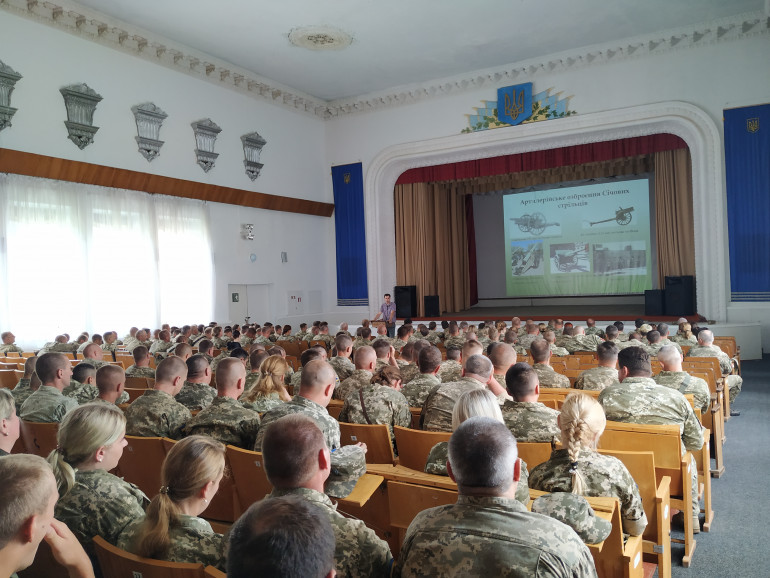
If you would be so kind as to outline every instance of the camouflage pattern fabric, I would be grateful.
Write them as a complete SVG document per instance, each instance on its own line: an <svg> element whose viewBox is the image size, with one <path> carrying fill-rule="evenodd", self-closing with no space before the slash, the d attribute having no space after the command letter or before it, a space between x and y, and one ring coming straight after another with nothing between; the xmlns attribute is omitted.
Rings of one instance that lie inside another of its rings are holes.
<svg viewBox="0 0 770 578"><path fill-rule="evenodd" d="M597 366L583 371L577 379L574 385L574 389L600 391L611 385L618 383L618 372L616 369L603 366Z"/></svg>
<svg viewBox="0 0 770 578"><path fill-rule="evenodd" d="M130 344L126 344L125 348L129 351L133 351L137 346L143 345L148 348L148 351L151 347L153 343L149 340L143 341L133 340Z"/></svg>
<svg viewBox="0 0 770 578"><path fill-rule="evenodd" d="M571 341L568 341L562 346L571 353L578 351L597 351L597 346L605 341L597 335L580 335L571 337Z"/></svg>
<svg viewBox="0 0 770 578"><path fill-rule="evenodd" d="M458 336L448 337L444 342L445 349L449 349L450 347L461 348L464 346L466 340L463 335L456 335Z"/></svg>
<svg viewBox="0 0 770 578"><path fill-rule="evenodd" d="M190 420L183 429L185 436L200 434L209 436L223 443L250 450L254 447L260 425L259 414L251 409L247 409L236 400L229 397L218 396L204 409Z"/></svg>
<svg viewBox="0 0 770 578"><path fill-rule="evenodd" d="M445 360L440 364L440 368L437 374L437 376L442 383L451 382L456 381L462 377L462 371L463 369L461 363L454 360Z"/></svg>
<svg viewBox="0 0 770 578"><path fill-rule="evenodd" d="M462 394L469 390L486 388L484 384L473 378L463 377L454 382L443 383L430 392L423 406L420 421L422 430L452 432L452 413L455 404Z"/></svg>
<svg viewBox="0 0 770 578"><path fill-rule="evenodd" d="M59 499L55 508L55 517L66 524L93 559L94 555L92 540L94 536L100 536L112 545L117 545L119 537L129 524L144 517L144 510L149 501L143 492L135 486L103 470L75 470L75 484L69 493Z"/></svg>
<svg viewBox="0 0 770 578"><path fill-rule="evenodd" d="M6 354L15 352L22 353L23 349L19 347L14 343L12 344L0 344L0 353Z"/></svg>
<svg viewBox="0 0 770 578"><path fill-rule="evenodd" d="M433 345L435 345L441 341L441 339L438 334L434 331L429 331L428 335L424 338L428 341Z"/></svg>
<svg viewBox="0 0 770 578"><path fill-rule="evenodd" d="M127 422L126 434L134 436L147 437L166 437L179 440L182 436L182 428L192 417L190 411L166 392L157 390L148 390L133 402L125 411Z"/></svg>
<svg viewBox="0 0 770 578"><path fill-rule="evenodd" d="M19 415L20 419L31 422L46 423L61 422L65 414L72 409L78 406L78 402L72 398L64 396L56 387L41 385L38 389L29 396L23 404L20 410Z"/></svg>
<svg viewBox="0 0 770 578"><path fill-rule="evenodd" d="M639 340L635 339L628 339L617 345L618 345L619 349L624 349L628 347L640 347L646 351L647 344Z"/></svg>
<svg viewBox="0 0 770 578"><path fill-rule="evenodd" d="M392 345L394 348L396 352L400 352L407 343L409 341L404 341L398 338L392 340Z"/></svg>
<svg viewBox="0 0 770 578"><path fill-rule="evenodd" d="M258 413L262 414L284 403L277 392L273 392L265 396L259 396L250 402L245 401L242 395L239 401L240 404L245 408Z"/></svg>
<svg viewBox="0 0 770 578"><path fill-rule="evenodd" d="M15 387L14 387L12 391L20 391L31 387L31 379L22 377L23 378L20 378Z"/></svg>
<svg viewBox="0 0 770 578"><path fill-rule="evenodd" d="M592 557L587 547L572 529L549 517L528 512L522 504L514 499L498 497L474 497L461 495L455 504L425 510L418 514L408 528L399 558L394 568L393 577L457 577L464 576L563 577L586 578L597 576Z"/></svg>
<svg viewBox="0 0 770 578"><path fill-rule="evenodd" d="M392 444L395 444L395 439L393 426L399 426L407 428L411 425L411 414L407 400L402 393L386 385L370 383L359 390L350 393L347 397L338 418L340 422L360 424L383 424L388 426ZM364 414L359 391L363 397L366 414Z"/></svg>
<svg viewBox="0 0 770 578"><path fill-rule="evenodd" d="M62 391L63 395L74 398L80 405L91 402L98 398L99 394L98 388L94 385L81 383L71 379L70 385L68 386ZM129 401L129 394L123 390L115 402L116 405L130 402Z"/></svg>
<svg viewBox="0 0 770 578"><path fill-rule="evenodd" d="M107 361L98 360L91 358L85 358L78 363L78 365L82 363L85 364L92 365L96 370L107 365L111 365L111 363Z"/></svg>
<svg viewBox="0 0 770 578"><path fill-rule="evenodd" d="M14 398L15 407L17 415L20 415L21 408L24 403L35 391L28 387L20 389L18 387L11 391Z"/></svg>
<svg viewBox="0 0 770 578"><path fill-rule="evenodd" d="M401 393L406 397L407 401L411 407L422 407L430 391L441 383L440 379L436 375L430 374L420 374L402 388Z"/></svg>
<svg viewBox="0 0 770 578"><path fill-rule="evenodd" d="M577 470L583 476L586 486L585 495L593 497L615 497L619 499L624 532L634 535L640 535L648 523L637 485L623 463L615 457L604 455L589 449L581 449L578 453ZM533 489L549 492L572 492L571 464L567 449L553 451L549 460L535 467L531 473L529 483Z"/></svg>
<svg viewBox="0 0 770 578"><path fill-rule="evenodd" d="M66 343L54 343L46 348L46 352L76 353L75 352L78 346L77 342L74 344Z"/></svg>
<svg viewBox="0 0 770 578"><path fill-rule="evenodd" d="M506 401L501 408L505 425L508 427L518 442L546 442L550 443L555 440L560 441L561 437L561 432L557 424L558 411L548 407L539 402L528 402Z"/></svg>
<svg viewBox="0 0 770 578"><path fill-rule="evenodd" d="M532 366L538 376L541 387L562 388L569 388L570 386L569 378L556 372L551 366L541 363L535 363Z"/></svg>
<svg viewBox="0 0 770 578"><path fill-rule="evenodd" d="M218 365L221 361L229 357L229 352L226 348L221 351L219 355L215 357L210 361L210 365L212 372L215 372Z"/></svg>
<svg viewBox="0 0 770 578"><path fill-rule="evenodd" d="M181 391L173 398L179 403L183 405L190 411L201 410L209 406L217 395L217 390L208 384L185 381Z"/></svg>
<svg viewBox="0 0 770 578"><path fill-rule="evenodd" d="M731 375L733 368L732 362L728 355L721 350L717 345L702 346L696 344L690 348L686 357L718 357L720 366L723 375L727 376L725 381L729 389L730 403L732 404L740 392L742 387L742 377L735 375Z"/></svg>
<svg viewBox="0 0 770 578"><path fill-rule="evenodd" d="M528 350L534 340L542 338L538 332L537 334L525 334L518 338L517 344L521 347Z"/></svg>
<svg viewBox="0 0 770 578"><path fill-rule="evenodd" d="M599 337L603 337L604 335L604 331L599 328L594 326L595 327L586 327L584 331L585 331L585 335L598 335Z"/></svg>
<svg viewBox="0 0 770 578"><path fill-rule="evenodd" d="M556 346L554 343L551 343L549 347L552 356L562 357L570 355L569 351L565 348Z"/></svg>
<svg viewBox="0 0 770 578"><path fill-rule="evenodd" d="M683 352L680 345L676 342L668 338L663 338L658 342L662 348L662 346L670 345L674 346L678 351L679 353L683 355Z"/></svg>
<svg viewBox="0 0 770 578"><path fill-rule="evenodd" d="M354 340L352 346L353 350L354 350L362 346L369 345L371 344L371 340L365 339L359 337L355 339Z"/></svg>
<svg viewBox="0 0 770 578"><path fill-rule="evenodd" d="M349 358L338 356L328 359L328 363L332 366L340 380L343 381L349 377L355 370L355 366Z"/></svg>
<svg viewBox="0 0 770 578"><path fill-rule="evenodd" d="M688 338L682 334L678 333L670 337L671 340L676 343L682 345L690 346L691 347L697 344L697 337L694 335L692 335Z"/></svg>
<svg viewBox="0 0 770 578"><path fill-rule="evenodd" d="M302 367L297 370L289 377L287 373L288 383L293 389L294 393L298 393L301 383Z"/></svg>
<svg viewBox="0 0 770 578"><path fill-rule="evenodd" d="M119 347L119 345L117 341L115 341L110 344L106 343L106 342L101 345L101 347L104 352L108 352L113 353L117 351Z"/></svg>
<svg viewBox="0 0 770 578"><path fill-rule="evenodd" d="M532 508L533 512L549 516L571 527L586 544L597 544L605 540L611 533L612 525L609 521L597 516L586 499L570 492L557 492L544 495L533 501Z"/></svg>
<svg viewBox="0 0 770 578"><path fill-rule="evenodd" d="M420 371L418 366L414 363L409 363L400 367L401 378L402 380L402 384L405 385L420 375Z"/></svg>
<svg viewBox="0 0 770 578"><path fill-rule="evenodd" d="M335 388L332 398L344 401L350 393L370 384L373 376L372 372L362 369L355 369L349 377L340 383L340 385Z"/></svg>
<svg viewBox="0 0 770 578"><path fill-rule="evenodd" d="M701 378L691 376L686 372L662 371L653 378L656 383L677 390L683 394L693 394L695 405L701 409L701 415L705 414L709 409L711 401L711 393L708 384Z"/></svg>
<svg viewBox="0 0 770 578"><path fill-rule="evenodd" d="M326 495L311 489L297 488L282 490L274 489L269 498L290 495L297 495L319 507L328 517L336 537L335 560L335 568L338 576L345 578L389 577L392 557L388 544L380 538L360 520L348 518L337 512L336 507Z"/></svg>
<svg viewBox="0 0 770 578"><path fill-rule="evenodd" d="M340 437L339 422L329 415L327 409L304 397L297 395L290 402L286 402L264 414L253 451L261 452L264 433L269 425L284 416L299 413L306 415L314 420L323 433L327 445L331 451L340 447Z"/></svg>
<svg viewBox="0 0 770 578"><path fill-rule="evenodd" d="M244 384L244 392L248 392L254 387L261 377L261 373L258 371L250 371L246 376Z"/></svg>
<svg viewBox="0 0 770 578"><path fill-rule="evenodd" d="M184 563L201 563L206 566L211 565L222 571L226 571L225 555L225 540L222 534L215 533L208 522L202 518L181 514L179 518L179 523L169 528L169 538L171 542L169 553L162 559L169 562ZM136 546L135 542L144 520L137 520L127 528L119 538L117 546L129 552L136 553Z"/></svg>
<svg viewBox="0 0 770 578"><path fill-rule="evenodd" d="M146 378L155 379L155 369L148 367L137 367L136 365L132 365L126 369L125 373L126 377L142 377Z"/></svg>

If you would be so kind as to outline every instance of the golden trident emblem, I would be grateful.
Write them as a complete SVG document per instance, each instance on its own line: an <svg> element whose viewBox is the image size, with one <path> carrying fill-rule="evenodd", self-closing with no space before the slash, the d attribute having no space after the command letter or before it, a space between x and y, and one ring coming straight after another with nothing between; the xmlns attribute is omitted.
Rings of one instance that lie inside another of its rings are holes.
<svg viewBox="0 0 770 578"><path fill-rule="evenodd" d="M349 184L351 180L351 174L349 173L344 173L343 178L345 184Z"/></svg>
<svg viewBox="0 0 770 578"><path fill-rule="evenodd" d="M505 95L504 108L505 114L515 119L524 112L524 91L518 91L514 97L517 102L512 102L510 95L506 93Z"/></svg>
<svg viewBox="0 0 770 578"><path fill-rule="evenodd" d="M755 133L759 131L759 118L757 117L755 118L751 118L746 120L747 126L747 131L751 133Z"/></svg>

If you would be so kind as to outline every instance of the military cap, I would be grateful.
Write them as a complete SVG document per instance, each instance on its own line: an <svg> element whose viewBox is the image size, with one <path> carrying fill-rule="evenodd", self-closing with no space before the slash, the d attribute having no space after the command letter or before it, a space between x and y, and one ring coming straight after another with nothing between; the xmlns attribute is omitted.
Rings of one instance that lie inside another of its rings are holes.
<svg viewBox="0 0 770 578"><path fill-rule="evenodd" d="M365 453L359 446L344 446L333 451L331 459L331 473L325 484L325 493L331 497L344 498L348 496L353 490L356 485L358 480L366 471Z"/></svg>

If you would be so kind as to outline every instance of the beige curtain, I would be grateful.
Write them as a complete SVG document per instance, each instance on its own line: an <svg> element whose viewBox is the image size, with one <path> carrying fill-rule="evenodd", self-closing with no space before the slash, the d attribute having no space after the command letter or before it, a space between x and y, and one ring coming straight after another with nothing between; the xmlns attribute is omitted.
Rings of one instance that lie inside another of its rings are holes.
<svg viewBox="0 0 770 578"><path fill-rule="evenodd" d="M655 185L655 207L659 286L663 285L664 276L695 275L695 252L691 168L691 160L688 148L654 153Z"/></svg>

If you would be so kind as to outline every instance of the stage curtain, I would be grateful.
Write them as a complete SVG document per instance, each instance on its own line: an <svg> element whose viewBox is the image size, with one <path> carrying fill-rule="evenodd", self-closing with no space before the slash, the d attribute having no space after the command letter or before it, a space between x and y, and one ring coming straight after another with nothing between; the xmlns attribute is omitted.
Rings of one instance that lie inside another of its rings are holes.
<svg viewBox="0 0 770 578"><path fill-rule="evenodd" d="M468 263L468 245L464 194L460 192L450 183L442 185L423 183L396 185L394 193L396 236L395 240L397 285L416 285L418 316L424 316L424 295L438 295L442 311L456 312L470 307L470 283Z"/></svg>
<svg viewBox="0 0 770 578"><path fill-rule="evenodd" d="M659 285L662 289L665 276L695 275L695 252L691 170L691 161L688 148L654 153L655 183L655 208Z"/></svg>

